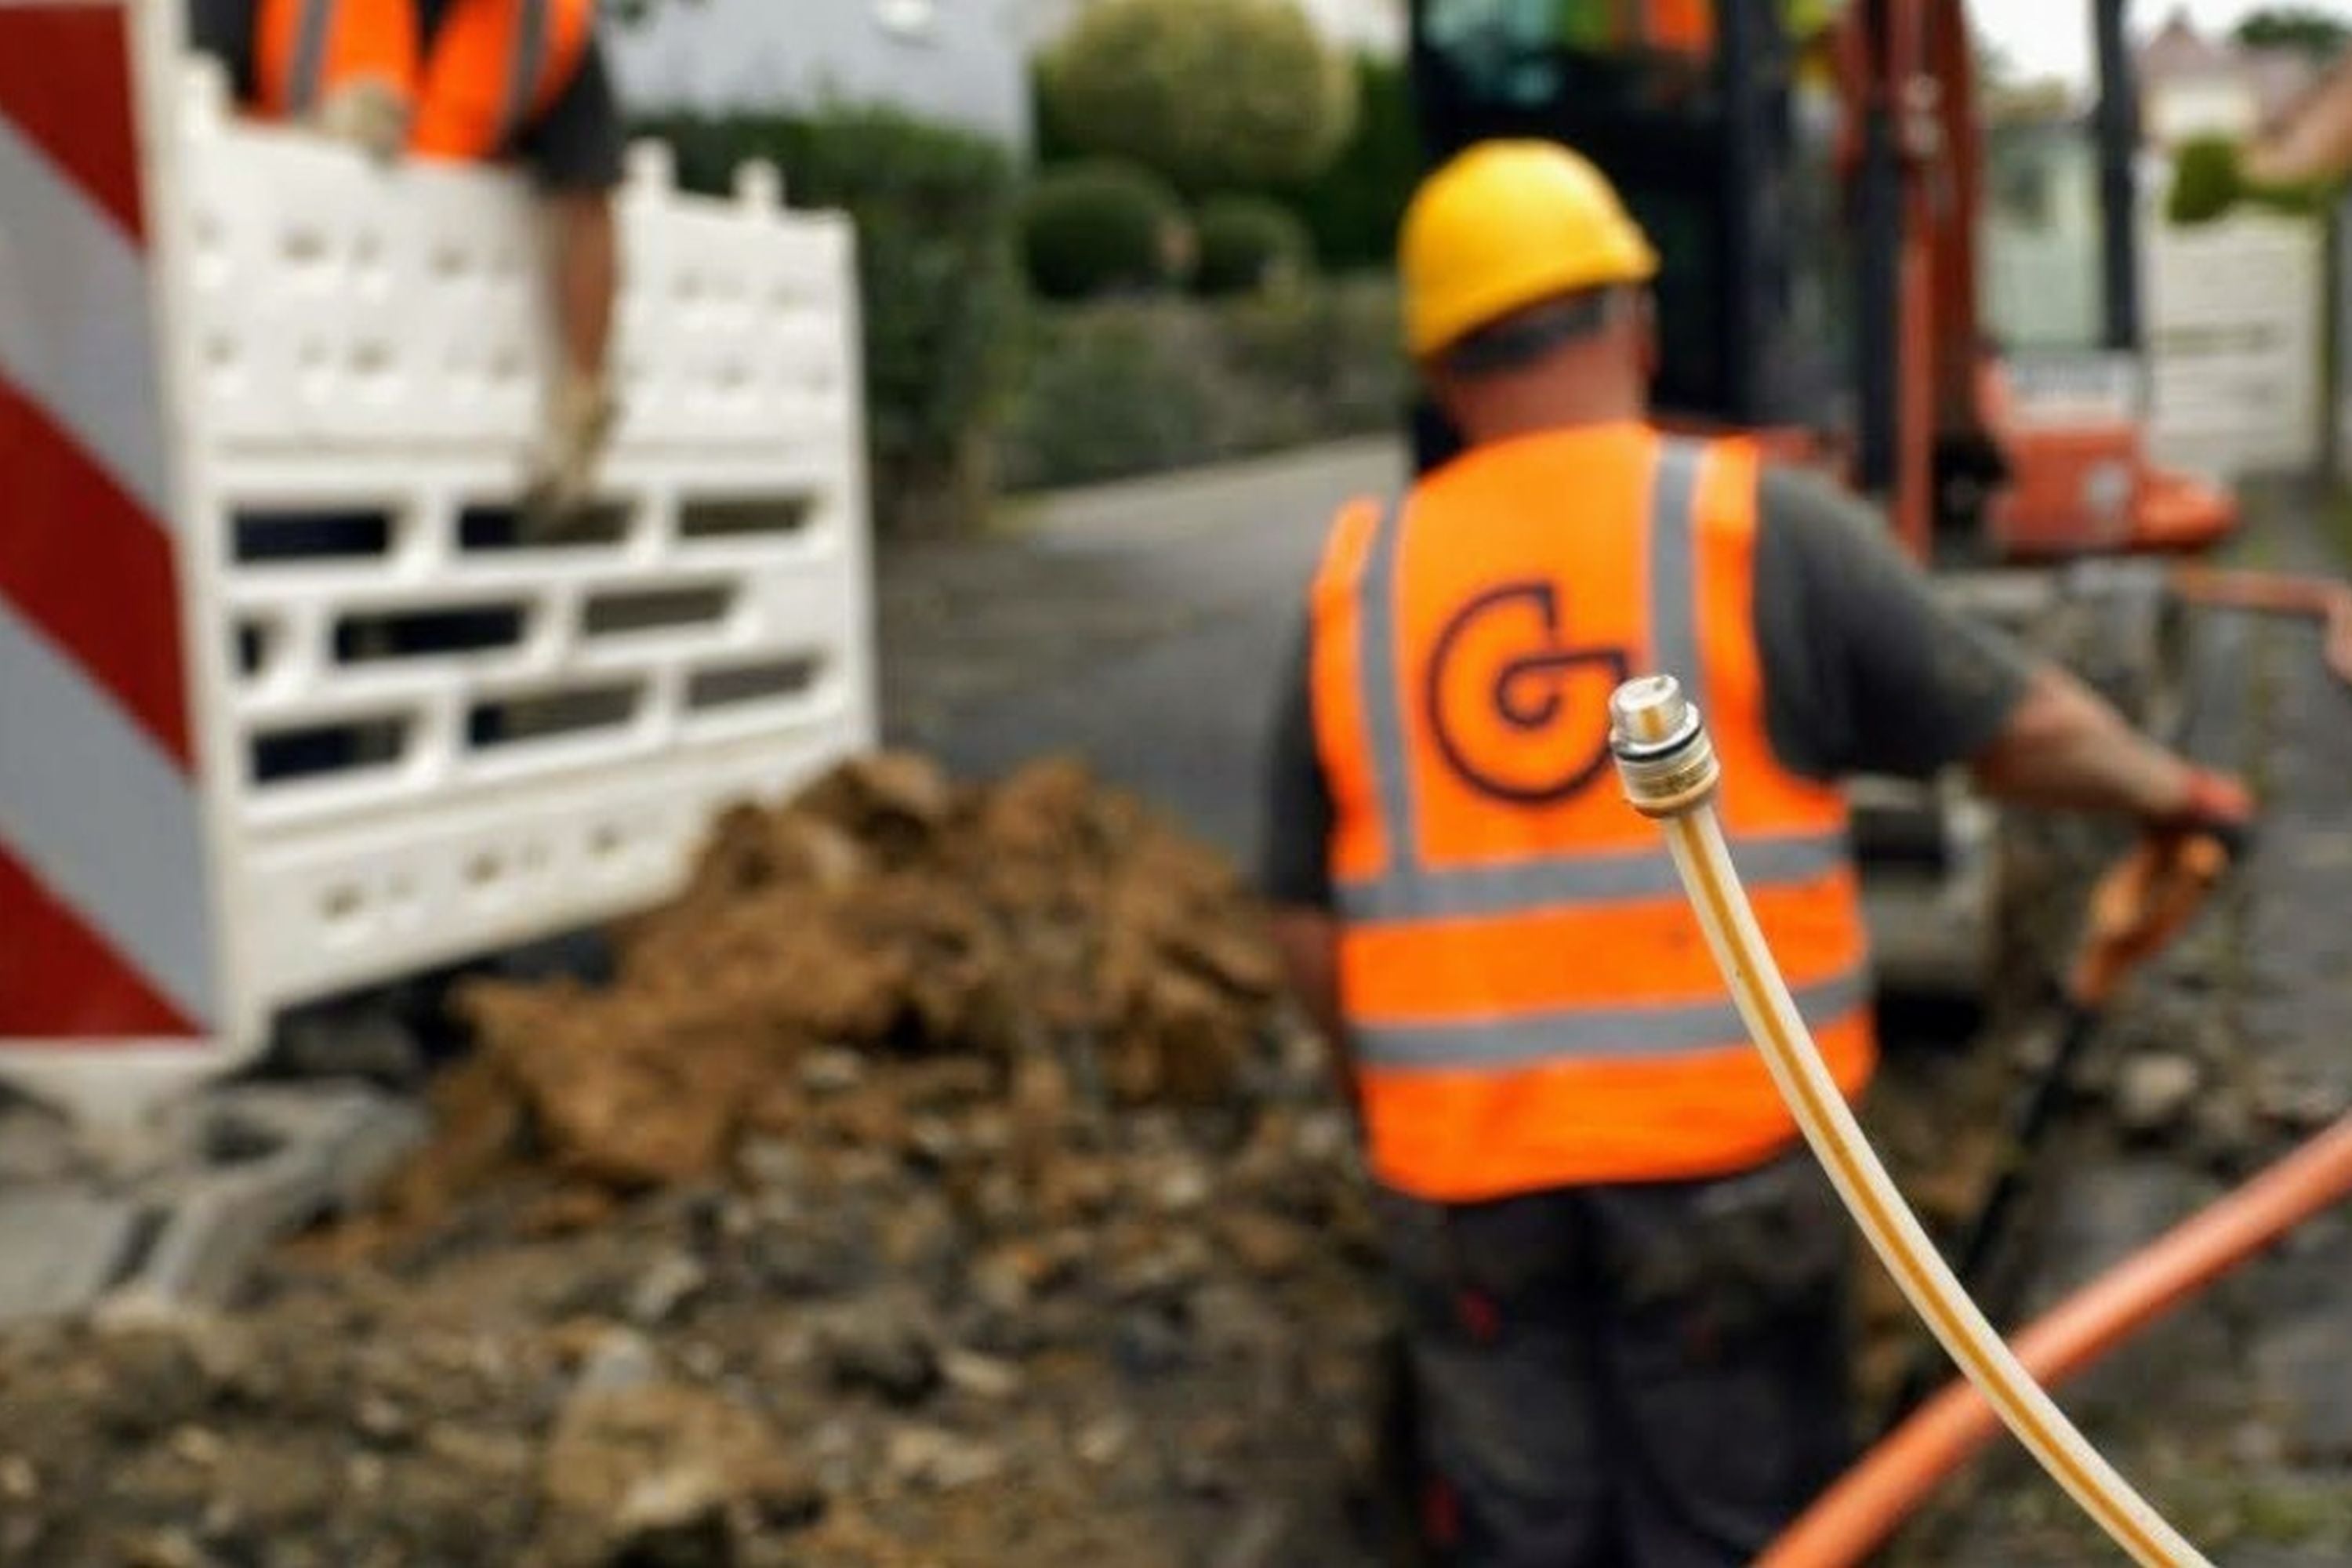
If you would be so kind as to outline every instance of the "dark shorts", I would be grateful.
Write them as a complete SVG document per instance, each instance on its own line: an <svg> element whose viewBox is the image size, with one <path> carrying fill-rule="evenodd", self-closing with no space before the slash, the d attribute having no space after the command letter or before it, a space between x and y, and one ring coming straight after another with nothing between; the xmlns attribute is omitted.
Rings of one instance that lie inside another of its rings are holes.
<svg viewBox="0 0 2352 1568"><path fill-rule="evenodd" d="M1457 1568L1727 1568L1749 1563L1842 1468L1849 1457L1847 1225L1832 1192L1809 1158L1801 1153L1740 1176L1700 1183L1569 1189L1475 1205L1436 1205L1381 1194L1384 1230L1405 1303L1423 1461L1433 1483L1430 1525Z"/></svg>

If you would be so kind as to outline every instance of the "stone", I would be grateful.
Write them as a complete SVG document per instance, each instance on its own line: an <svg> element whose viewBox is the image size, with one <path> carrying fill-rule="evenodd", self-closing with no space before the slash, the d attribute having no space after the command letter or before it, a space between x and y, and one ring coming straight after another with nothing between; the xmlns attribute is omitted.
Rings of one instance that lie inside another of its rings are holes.
<svg viewBox="0 0 2352 1568"><path fill-rule="evenodd" d="M225 1090L187 1109L185 1115L217 1167L155 1190L151 1204L163 1221L134 1272L117 1285L121 1289L209 1306L227 1305L238 1296L270 1247L302 1226L359 1206L424 1140L427 1124L419 1106L371 1090L271 1086Z"/></svg>
<svg viewBox="0 0 2352 1568"><path fill-rule="evenodd" d="M0 1192L0 1258L7 1260L0 1273L0 1324L62 1317L86 1309L108 1289L128 1260L142 1218L140 1204L62 1186Z"/></svg>
<svg viewBox="0 0 2352 1568"><path fill-rule="evenodd" d="M741 1557L727 1500L701 1473L673 1470L634 1487L613 1523L602 1554L608 1568L733 1568Z"/></svg>
<svg viewBox="0 0 2352 1568"><path fill-rule="evenodd" d="M1077 1458L1087 1465L1099 1468L1110 1467L1127 1451L1134 1436L1134 1425L1126 1417L1115 1415L1101 1417L1088 1424L1079 1431L1073 1442L1073 1449Z"/></svg>
<svg viewBox="0 0 2352 1568"><path fill-rule="evenodd" d="M2261 1325L2251 1355L2261 1382L2287 1414L2285 1435L2294 1458L2305 1464L2339 1465L2352 1456L2352 1366L2343 1355L2344 1322L2339 1306L2326 1305L2316 1310Z"/></svg>
<svg viewBox="0 0 2352 1568"><path fill-rule="evenodd" d="M60 1114L32 1102L15 1099L0 1089L0 1191L12 1191L20 1196L24 1189L69 1183L83 1173L89 1159L70 1122Z"/></svg>
<svg viewBox="0 0 2352 1568"><path fill-rule="evenodd" d="M545 1535L551 1561L587 1564L672 1563L697 1568L727 1568L738 1559L735 1518L739 1504L769 1518L808 1508L814 1489L806 1472L785 1453L772 1429L753 1412L712 1394L670 1383L574 1395L562 1413L541 1465L541 1491L549 1517Z"/></svg>
<svg viewBox="0 0 2352 1568"><path fill-rule="evenodd" d="M2229 1447L2232 1462L2248 1470L2277 1468L2286 1457L2287 1447L2284 1438L2275 1425L2264 1420L2250 1419L2238 1426L2231 1435Z"/></svg>
<svg viewBox="0 0 2352 1568"><path fill-rule="evenodd" d="M1131 1378L1145 1379L1163 1375L1185 1365L1192 1359L1192 1348L1189 1336L1167 1311L1147 1307L1123 1314L1114 1331L1112 1352L1116 1364Z"/></svg>
<svg viewBox="0 0 2352 1568"><path fill-rule="evenodd" d="M1310 1163L1333 1163L1349 1158L1354 1149L1354 1135L1349 1117L1342 1110L1318 1110L1298 1119L1292 1147L1298 1159Z"/></svg>
<svg viewBox="0 0 2352 1568"><path fill-rule="evenodd" d="M1213 1183L1206 1167L1197 1161L1187 1159L1171 1162L1152 1179L1149 1194L1155 1207L1171 1215L1187 1215L1204 1206L1214 1193Z"/></svg>
<svg viewBox="0 0 2352 1568"><path fill-rule="evenodd" d="M1017 1396L1024 1384L1021 1370L1009 1362L960 1349L950 1349L940 1357L940 1369L947 1384L955 1390L990 1402L1003 1402Z"/></svg>
<svg viewBox="0 0 2352 1568"><path fill-rule="evenodd" d="M2255 1113L2275 1125L2297 1132L2313 1131L2330 1125L2351 1109L2343 1089L2325 1083L2305 1080L2287 1071L2274 1068L2258 1076L2253 1093Z"/></svg>
<svg viewBox="0 0 2352 1568"><path fill-rule="evenodd" d="M129 1545L124 1560L127 1568L214 1568L216 1560L201 1547L194 1536L183 1531L166 1530L143 1535L133 1540Z"/></svg>
<svg viewBox="0 0 2352 1568"><path fill-rule="evenodd" d="M940 1361L929 1334L906 1314L886 1310L863 1310L827 1327L825 1347L831 1377L838 1388L875 1393L892 1405L906 1407L920 1404L931 1396L942 1383Z"/></svg>
<svg viewBox="0 0 2352 1568"><path fill-rule="evenodd" d="M773 1194L796 1192L806 1180L807 1161L800 1149L791 1143L777 1138L755 1138L747 1140L738 1150L738 1165L744 1176L756 1187Z"/></svg>
<svg viewBox="0 0 2352 1568"><path fill-rule="evenodd" d="M371 1393L362 1395L354 1408L352 1420L354 1428L362 1436L379 1447L402 1447L413 1440L416 1430L415 1419L400 1404L380 1394Z"/></svg>
<svg viewBox="0 0 2352 1568"><path fill-rule="evenodd" d="M802 1086L813 1094L826 1096L841 1095L856 1089L865 1081L866 1071L865 1060L857 1052L842 1047L824 1047L808 1052L799 1064L799 1077Z"/></svg>
<svg viewBox="0 0 2352 1568"><path fill-rule="evenodd" d="M903 1427L890 1436L885 1463L894 1477L904 1482L939 1491L955 1491L997 1479L1005 1469L1004 1455L996 1447L933 1426Z"/></svg>
<svg viewBox="0 0 2352 1568"><path fill-rule="evenodd" d="M955 1267L964 1247L961 1230L949 1204L935 1192L921 1189L887 1215L882 1225L881 1253L895 1275L929 1283Z"/></svg>
<svg viewBox="0 0 2352 1568"><path fill-rule="evenodd" d="M637 1323L650 1328L673 1320L688 1303L703 1291L709 1282L709 1272L698 1259L683 1252L672 1252L658 1259L635 1284L628 1298L627 1315Z"/></svg>
<svg viewBox="0 0 2352 1568"><path fill-rule="evenodd" d="M1192 1230L1172 1229L1151 1236L1138 1251L1113 1269L1108 1282L1113 1294L1126 1301L1172 1300L1213 1272L1216 1260L1205 1238Z"/></svg>
<svg viewBox="0 0 2352 1568"><path fill-rule="evenodd" d="M1274 1279L1288 1275L1300 1264L1309 1248L1309 1238L1301 1227L1278 1216L1251 1209L1239 1209L1223 1216L1219 1226L1224 1241L1248 1270L1262 1278Z"/></svg>
<svg viewBox="0 0 2352 1568"><path fill-rule="evenodd" d="M2113 1091L2113 1110L2119 1127L2139 1136L2153 1136L2176 1129L2189 1110L2203 1085L2203 1071L2195 1058L2179 1053L2137 1055L2122 1067Z"/></svg>
<svg viewBox="0 0 2352 1568"><path fill-rule="evenodd" d="M660 1361L653 1343L643 1335L626 1328L608 1326L596 1332L582 1351L574 1384L575 1394L622 1393L651 1384L660 1373Z"/></svg>

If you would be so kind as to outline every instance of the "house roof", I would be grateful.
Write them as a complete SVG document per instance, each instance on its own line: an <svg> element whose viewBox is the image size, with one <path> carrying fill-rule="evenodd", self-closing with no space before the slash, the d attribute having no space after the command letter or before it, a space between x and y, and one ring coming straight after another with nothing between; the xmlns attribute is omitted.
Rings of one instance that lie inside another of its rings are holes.
<svg viewBox="0 0 2352 1568"><path fill-rule="evenodd" d="M2159 93L2168 87L2221 84L2241 85L2252 98L2259 124L2271 124L2292 113L2326 74L2322 66L2302 51L2285 48L2245 48L2226 38L2201 34L2184 10L2175 9L2162 27L2140 47L2137 58L2139 84L2144 97Z"/></svg>
<svg viewBox="0 0 2352 1568"><path fill-rule="evenodd" d="M2238 71L2240 53L2225 40L2210 38L2200 33L2185 10L2174 9L2160 30L2140 47L2137 64L2142 85L2150 86L2186 79L2232 76Z"/></svg>

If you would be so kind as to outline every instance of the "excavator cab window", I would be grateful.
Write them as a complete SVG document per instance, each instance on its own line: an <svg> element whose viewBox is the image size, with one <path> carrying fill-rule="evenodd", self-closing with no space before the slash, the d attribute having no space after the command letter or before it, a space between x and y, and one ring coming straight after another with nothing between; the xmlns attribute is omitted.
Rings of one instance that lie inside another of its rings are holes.
<svg viewBox="0 0 2352 1568"><path fill-rule="evenodd" d="M1780 0L1414 0L1411 64L1424 153L1433 167L1471 143L1497 137L1538 137L1565 142L1593 159L1610 176L1660 251L1661 369L1654 393L1662 412L1706 423L1741 426L1816 422L1824 414L1817 402L1836 381L1819 340L1801 342L1793 314L1798 289L1793 257L1818 237L1799 232L1804 203L1791 199L1791 171L1799 157L1792 109L1793 68ZM1423 412L1423 460L1441 458L1447 448Z"/></svg>
<svg viewBox="0 0 2352 1568"><path fill-rule="evenodd" d="M2017 116L1995 118L1987 129L1979 303L1987 332L2002 351L2012 353L2038 354L2093 353L2105 347L2106 314L2102 246L2098 151L2076 116Z"/></svg>

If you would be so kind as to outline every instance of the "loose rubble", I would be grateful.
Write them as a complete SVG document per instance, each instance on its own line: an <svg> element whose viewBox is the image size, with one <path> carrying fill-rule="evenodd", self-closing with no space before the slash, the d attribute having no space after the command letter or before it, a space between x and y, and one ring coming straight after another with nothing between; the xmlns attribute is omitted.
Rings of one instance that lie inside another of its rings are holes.
<svg viewBox="0 0 2352 1568"><path fill-rule="evenodd" d="M462 995L481 1046L436 1088L436 1132L376 1215L296 1246L236 1314L122 1310L0 1339L0 1563L110 1565L782 1565L819 1568L1029 1564L1360 1563L1349 1500L1365 1468L1382 1307L1360 1169L1316 1051L1285 1026L1270 951L1231 870L1070 765L1040 764L992 789L953 787L923 762L892 756L845 767L785 809L730 816L680 900L618 932L612 986L479 984Z"/></svg>

